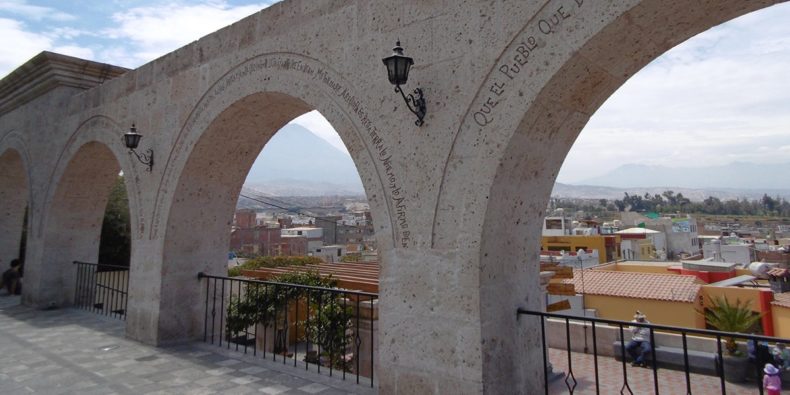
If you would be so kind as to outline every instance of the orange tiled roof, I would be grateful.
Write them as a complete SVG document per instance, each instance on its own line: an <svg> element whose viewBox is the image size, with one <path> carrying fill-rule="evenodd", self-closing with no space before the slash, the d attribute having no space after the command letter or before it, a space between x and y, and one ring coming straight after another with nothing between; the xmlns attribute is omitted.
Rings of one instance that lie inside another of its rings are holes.
<svg viewBox="0 0 790 395"><path fill-rule="evenodd" d="M777 306L786 308L790 308L790 293L774 293L774 301L770 304Z"/></svg>
<svg viewBox="0 0 790 395"><path fill-rule="evenodd" d="M698 297L701 285L695 275L682 275L596 270L584 270L582 284L582 272L574 269L574 279L563 280L564 283L574 283L576 292L591 295L613 296L692 303Z"/></svg>

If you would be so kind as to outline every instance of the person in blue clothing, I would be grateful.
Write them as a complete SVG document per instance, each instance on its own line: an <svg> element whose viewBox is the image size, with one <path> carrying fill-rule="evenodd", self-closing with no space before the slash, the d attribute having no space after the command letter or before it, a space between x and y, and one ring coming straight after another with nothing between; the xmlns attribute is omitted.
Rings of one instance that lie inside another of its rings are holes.
<svg viewBox="0 0 790 395"><path fill-rule="evenodd" d="M652 346L650 342L650 328L639 326L631 326L632 334L631 340L626 345L626 350L633 360L632 366L637 366L646 367L645 358L652 350ZM636 311L633 322L642 324L649 323L647 320L645 315L639 311Z"/></svg>

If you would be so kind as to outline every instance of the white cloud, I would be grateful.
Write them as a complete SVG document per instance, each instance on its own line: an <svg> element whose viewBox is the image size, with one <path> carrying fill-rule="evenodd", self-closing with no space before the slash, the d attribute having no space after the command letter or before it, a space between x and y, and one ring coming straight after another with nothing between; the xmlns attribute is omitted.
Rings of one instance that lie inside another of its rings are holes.
<svg viewBox="0 0 790 395"><path fill-rule="evenodd" d="M38 20L70 21L76 19L74 15L59 11L53 8L34 5L30 5L26 0L5 0L0 2L0 12L4 12L17 15L28 19L35 20Z"/></svg>
<svg viewBox="0 0 790 395"><path fill-rule="evenodd" d="M40 52L43 49L51 48L52 43L51 39L45 36L27 31L22 23L14 20L4 18L0 18L0 35L6 44L0 46L0 75L5 75L14 69L18 67ZM13 46L8 44L13 42Z"/></svg>
<svg viewBox="0 0 790 395"><path fill-rule="evenodd" d="M786 78L790 58L790 5L783 4L750 14L706 31L672 49L643 69L617 90L592 117L568 155L558 178L562 182L575 182L599 175L626 163L637 163L681 167L708 166L728 163L735 160L762 163L788 162L787 152L780 148L764 149L790 144L790 114L787 110L790 99L790 78Z"/></svg>
<svg viewBox="0 0 790 395"><path fill-rule="evenodd" d="M104 31L109 37L120 41L125 40L131 41L137 64L147 62L174 50L267 7L269 3L263 3L232 7L224 1L215 1L201 4L192 4L172 3L142 7L136 7L113 14L112 18L117 26Z"/></svg>

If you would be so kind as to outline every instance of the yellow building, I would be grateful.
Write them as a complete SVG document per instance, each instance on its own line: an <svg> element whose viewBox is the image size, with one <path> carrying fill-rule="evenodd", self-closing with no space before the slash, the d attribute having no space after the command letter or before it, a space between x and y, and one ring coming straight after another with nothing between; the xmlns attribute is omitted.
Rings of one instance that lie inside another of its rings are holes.
<svg viewBox="0 0 790 395"><path fill-rule="evenodd" d="M564 236L542 236L541 247L542 251L558 251L575 252L581 249L588 251L597 250L599 257L599 263L605 263L620 259L620 235L590 235L586 236L566 235Z"/></svg>
<svg viewBox="0 0 790 395"><path fill-rule="evenodd" d="M638 309L646 313L652 312L651 322L704 329L706 325L702 312L709 307L715 298L725 298L731 303L738 301L748 304L753 312L762 316L760 324L764 335L790 338L790 294L774 294L765 288L708 285L694 275L678 275L678 262L636 261L624 261L608 264L584 271L586 285L582 285L581 276L575 272L574 281L576 293L582 293L586 286L585 303L586 308L597 309L602 318L630 320L634 310ZM687 299L696 291L696 300L692 302ZM614 275L596 274L595 273L619 273ZM667 280L674 277L679 280Z"/></svg>
<svg viewBox="0 0 790 395"><path fill-rule="evenodd" d="M784 338L790 338L790 293L774 294L774 300L771 304L772 317L774 332L774 336Z"/></svg>
<svg viewBox="0 0 790 395"><path fill-rule="evenodd" d="M583 271L575 270L573 279L562 282L573 283L576 293L583 295L585 309L595 309L600 318L630 321L637 309L646 314L650 322L658 324L696 328L704 328L704 317L697 312L701 310L700 290L703 284L695 276L685 275L587 269Z"/></svg>

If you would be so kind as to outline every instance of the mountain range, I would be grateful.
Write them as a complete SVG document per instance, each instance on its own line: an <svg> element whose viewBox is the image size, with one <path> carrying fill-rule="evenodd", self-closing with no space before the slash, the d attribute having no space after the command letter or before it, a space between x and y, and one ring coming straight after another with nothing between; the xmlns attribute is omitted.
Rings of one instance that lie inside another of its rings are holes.
<svg viewBox="0 0 790 395"><path fill-rule="evenodd" d="M552 193L553 197L592 199L621 199L626 191L630 194L659 194L669 189L698 202L712 195L724 200L742 198L757 199L766 194L790 199L790 163L778 164L760 164L735 162L726 165L702 167L672 167L625 164L603 175L571 184L556 183ZM245 185L275 196L289 196L364 195L364 190L357 170L350 156L336 148L300 125L290 123L274 135L264 148L249 173Z"/></svg>
<svg viewBox="0 0 790 395"><path fill-rule="evenodd" d="M625 188L639 188L669 186L676 188L713 188L720 189L724 188L745 189L785 189L790 188L790 162L778 164L760 164L741 162L733 162L725 165L701 167L673 167L630 164L622 165L604 175L580 181L573 184L578 185L603 186Z"/></svg>

